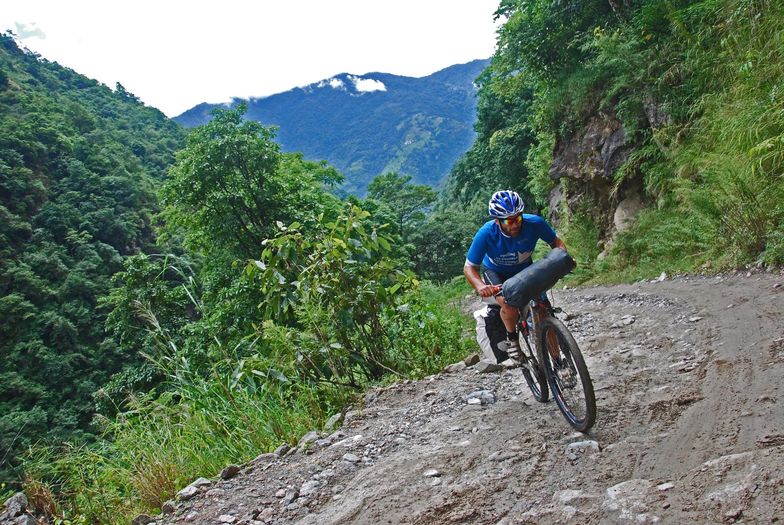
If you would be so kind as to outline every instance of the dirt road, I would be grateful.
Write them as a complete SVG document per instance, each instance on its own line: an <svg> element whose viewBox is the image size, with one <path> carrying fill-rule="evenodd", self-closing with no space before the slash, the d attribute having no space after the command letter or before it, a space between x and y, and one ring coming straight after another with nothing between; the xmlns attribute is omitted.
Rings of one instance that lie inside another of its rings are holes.
<svg viewBox="0 0 784 525"><path fill-rule="evenodd" d="M400 523L423 524L458 523L773 523L784 516L784 275L764 274L687 278L629 285L557 291L554 296L585 355L597 391L598 421L587 436L571 431L553 401L543 404L534 401L518 369L480 375L474 368L370 392L364 406L348 413L340 432L282 457L264 456L246 466L236 477L203 487L157 523L298 523L307 524ZM467 404L470 393L489 390L496 400L487 404Z"/></svg>

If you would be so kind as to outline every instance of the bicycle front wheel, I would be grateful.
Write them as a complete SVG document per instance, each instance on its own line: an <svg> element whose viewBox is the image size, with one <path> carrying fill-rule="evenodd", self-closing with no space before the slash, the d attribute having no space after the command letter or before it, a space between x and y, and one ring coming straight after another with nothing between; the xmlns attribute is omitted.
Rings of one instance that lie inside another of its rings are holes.
<svg viewBox="0 0 784 525"><path fill-rule="evenodd" d="M596 417L596 409L595 396L591 379L578 345L565 325L558 318L548 317L540 325L540 354L551 391L562 413L572 427L581 432L586 432L594 425Z"/></svg>
<svg viewBox="0 0 784 525"><path fill-rule="evenodd" d="M546 376L542 365L536 337L537 330L532 308L529 304L523 311L521 319L518 326L519 342L523 356L521 363L521 369L524 377L535 399L540 402L547 402L549 398L549 394ZM526 329L522 329L525 322Z"/></svg>

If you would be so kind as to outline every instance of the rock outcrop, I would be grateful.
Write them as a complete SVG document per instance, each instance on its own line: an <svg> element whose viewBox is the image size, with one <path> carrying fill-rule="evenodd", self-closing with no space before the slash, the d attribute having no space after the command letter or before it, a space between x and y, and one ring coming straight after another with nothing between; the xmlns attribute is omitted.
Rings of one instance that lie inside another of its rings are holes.
<svg viewBox="0 0 784 525"><path fill-rule="evenodd" d="M598 227L600 239L609 247L614 236L631 225L644 204L641 178L637 177L626 177L619 185L615 182L618 171L629 158L635 147L629 140L623 124L613 112L596 111L580 130L568 136L558 137L553 154L553 162L549 172L550 178L558 182L550 194L550 221L557 226L562 214L590 213Z"/></svg>

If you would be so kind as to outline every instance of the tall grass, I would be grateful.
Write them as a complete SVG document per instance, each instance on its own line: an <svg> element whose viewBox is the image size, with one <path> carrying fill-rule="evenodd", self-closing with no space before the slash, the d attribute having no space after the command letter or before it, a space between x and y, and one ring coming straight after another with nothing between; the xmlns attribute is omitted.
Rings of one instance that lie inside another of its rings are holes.
<svg viewBox="0 0 784 525"><path fill-rule="evenodd" d="M27 492L39 494L40 506L67 523L127 523L140 512L154 512L197 476L215 477L226 464L245 462L284 443L295 443L305 432L322 427L325 419L350 403L360 391L327 382L301 381L295 373L298 366L291 329L266 322L257 342L258 354L248 356L246 351L226 353L207 375L192 369L187 360L174 356L157 362L168 379L168 389L161 395L133 395L116 418L99 420L104 429L102 440L91 446L37 447L26 462ZM466 291L458 284L437 287L424 282L419 292L411 293L404 307L410 309L407 321L396 326L392 334L394 343L388 353L396 373L381 378L380 383L435 373L447 364L463 357L468 350L463 335L468 326L454 299ZM373 386L365 381L363 388Z"/></svg>
<svg viewBox="0 0 784 525"><path fill-rule="evenodd" d="M764 1L715 2L712 23L699 35L712 44L714 60L706 60L707 51L696 55L687 63L709 67L715 91L705 93L693 104L693 112L698 115L688 139L675 153L674 159L682 172L689 173L685 205L692 205L694 214L706 218L712 226L712 256L722 265L737 265L758 260L774 264L784 263L780 240L784 227L784 4Z"/></svg>
<svg viewBox="0 0 784 525"><path fill-rule="evenodd" d="M651 276L659 272L693 271L700 268L723 269L758 262L783 264L784 256L784 3L765 0L702 0L677 9L666 2L650 2L636 20L637 35L627 34L626 39L642 34L652 42L633 46L616 44L622 38L617 34L594 46L598 53L597 64L640 63L639 58L616 56L637 54L645 58L649 79L622 68L607 71L621 78L614 80L621 105L651 90L671 115L674 123L641 136L646 141L622 176L631 176L635 170L644 181L651 207L639 217L633 229L618 236L612 256L594 265L600 280L629 279ZM611 57L603 55L610 51L616 54Z"/></svg>

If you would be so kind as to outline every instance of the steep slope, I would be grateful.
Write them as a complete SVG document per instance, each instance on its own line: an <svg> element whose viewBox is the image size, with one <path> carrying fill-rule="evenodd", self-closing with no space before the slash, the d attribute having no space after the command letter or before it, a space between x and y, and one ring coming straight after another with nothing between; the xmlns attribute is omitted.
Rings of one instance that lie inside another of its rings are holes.
<svg viewBox="0 0 784 525"><path fill-rule="evenodd" d="M279 127L278 138L285 151L302 151L307 158L316 160L326 159L348 178L343 188L346 192L363 194L370 180L377 175L390 171L413 176L415 182L436 185L445 177L454 162L470 147L475 135L472 128L476 111L474 80L488 64L488 60L476 60L465 64L452 66L423 78L411 78L382 73L371 73L359 76L343 73L310 85L260 99L248 99L248 118ZM188 127L208 122L211 112L217 105L201 104L173 119ZM233 105L244 101L234 100Z"/></svg>
<svg viewBox="0 0 784 525"><path fill-rule="evenodd" d="M456 374L442 374L417 382L408 381L370 392L362 406L348 413L339 432L282 456L267 453L249 464L233 479L206 482L186 492L157 523L291 523L314 524L381 523L693 523L772 522L784 513L784 497L780 490L784 461L784 408L778 400L784 375L783 274L758 274L689 278L555 292L555 301L569 313L567 322L585 353L597 394L598 420L589 435L573 433L553 403L536 403L518 370L479 375L472 366ZM482 405L465 402L477 390L491 390L496 401Z"/></svg>
<svg viewBox="0 0 784 525"><path fill-rule="evenodd" d="M112 287L111 276L122 268L123 258L153 243L152 213L157 204L153 186L173 160L175 150L184 144L184 130L155 109L145 106L118 84L116 92L97 82L19 48L10 36L0 36L0 320L0 478L7 479L9 464L15 454L37 440L82 440L89 437L94 406L93 394L116 372L138 356L126 356L104 333L105 310L99 301Z"/></svg>

